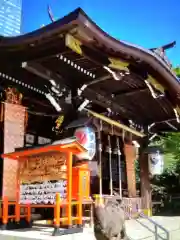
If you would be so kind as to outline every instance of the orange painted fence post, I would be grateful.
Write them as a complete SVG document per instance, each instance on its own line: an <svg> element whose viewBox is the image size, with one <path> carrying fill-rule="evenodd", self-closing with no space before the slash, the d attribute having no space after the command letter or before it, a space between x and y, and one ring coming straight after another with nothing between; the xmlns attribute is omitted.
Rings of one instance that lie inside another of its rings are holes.
<svg viewBox="0 0 180 240"><path fill-rule="evenodd" d="M18 224L20 221L20 206L18 202L16 202L15 205L15 220Z"/></svg>
<svg viewBox="0 0 180 240"><path fill-rule="evenodd" d="M82 225L83 220L82 219L83 205L83 201L82 190L82 186L80 186L78 196L78 203L77 207L78 219L77 221L78 225Z"/></svg>
<svg viewBox="0 0 180 240"><path fill-rule="evenodd" d="M59 228L60 224L60 212L61 202L60 193L56 193L56 201L54 209L54 223L56 228Z"/></svg>
<svg viewBox="0 0 180 240"><path fill-rule="evenodd" d="M27 205L27 214L26 219L29 224L31 221L31 207L30 203L28 204Z"/></svg>
<svg viewBox="0 0 180 240"><path fill-rule="evenodd" d="M82 225L82 221L83 223L82 218L82 199L79 199L78 204L78 225Z"/></svg>
<svg viewBox="0 0 180 240"><path fill-rule="evenodd" d="M67 222L68 226L72 226L72 152L68 152L67 155Z"/></svg>
<svg viewBox="0 0 180 240"><path fill-rule="evenodd" d="M15 219L16 223L19 223L20 221L20 179L19 181L20 167L19 163L17 160L18 166L18 167L16 179L16 195L15 210Z"/></svg>
<svg viewBox="0 0 180 240"><path fill-rule="evenodd" d="M9 197L5 196L3 198L3 217L2 221L5 226L8 222L8 198Z"/></svg>
<svg viewBox="0 0 180 240"><path fill-rule="evenodd" d="M2 200L0 203L0 218L2 219L3 214L2 210L3 204Z"/></svg>

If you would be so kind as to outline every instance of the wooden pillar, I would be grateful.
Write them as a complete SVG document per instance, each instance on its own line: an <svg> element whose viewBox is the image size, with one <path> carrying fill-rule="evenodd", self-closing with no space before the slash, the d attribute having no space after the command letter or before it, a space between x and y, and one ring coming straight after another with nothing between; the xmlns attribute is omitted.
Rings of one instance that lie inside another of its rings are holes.
<svg viewBox="0 0 180 240"><path fill-rule="evenodd" d="M68 218L67 222L68 226L71 226L72 224L72 203L71 205L72 201L72 152L68 152L67 155L67 203L68 201L67 210L67 218Z"/></svg>
<svg viewBox="0 0 180 240"><path fill-rule="evenodd" d="M136 151L134 145L128 144L124 144L124 149L126 164L127 181L128 189L128 197L136 197L136 174L135 169Z"/></svg>
<svg viewBox="0 0 180 240"><path fill-rule="evenodd" d="M6 103L5 102L3 107L4 109L4 153L14 152L15 148L22 147L24 146L24 142L25 122L25 114L26 112L25 107L19 104ZM4 159L3 162L3 196L7 196L9 200L15 200L17 196L16 191L17 185L16 187L17 179L18 165L18 161L6 159Z"/></svg>
<svg viewBox="0 0 180 240"><path fill-rule="evenodd" d="M142 152L139 157L140 171L140 179L141 189L142 207L144 212L147 216L151 216L152 214L152 199L151 194L150 177L148 163L148 154L144 152Z"/></svg>

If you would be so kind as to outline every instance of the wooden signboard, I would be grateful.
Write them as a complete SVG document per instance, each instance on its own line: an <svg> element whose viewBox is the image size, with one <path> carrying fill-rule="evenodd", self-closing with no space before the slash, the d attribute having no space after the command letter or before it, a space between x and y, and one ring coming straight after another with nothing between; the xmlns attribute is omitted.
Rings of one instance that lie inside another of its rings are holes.
<svg viewBox="0 0 180 240"><path fill-rule="evenodd" d="M66 155L60 152L59 153L49 154L47 153L43 155L35 156L28 157L26 161L20 161L19 171L20 187L20 202L23 204L27 203L38 204L43 203L47 204L49 203L53 204L55 201L55 196L56 192L60 193L61 198L66 198L66 187L67 183L66 178L67 178L66 167Z"/></svg>

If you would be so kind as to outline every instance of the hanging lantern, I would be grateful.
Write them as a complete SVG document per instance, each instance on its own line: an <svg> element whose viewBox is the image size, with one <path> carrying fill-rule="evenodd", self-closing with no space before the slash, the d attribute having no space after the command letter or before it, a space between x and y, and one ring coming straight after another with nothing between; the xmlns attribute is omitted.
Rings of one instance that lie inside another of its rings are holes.
<svg viewBox="0 0 180 240"><path fill-rule="evenodd" d="M163 154L159 148L155 147L149 147L148 150L148 156L149 172L153 175L161 175L163 173L164 167L164 158Z"/></svg>
<svg viewBox="0 0 180 240"><path fill-rule="evenodd" d="M89 160L89 161L93 159L95 155L96 151L96 138L95 133L93 129L89 127L81 127L83 128L78 128L76 129L74 134L77 140L87 151L88 152L78 154L76 155L79 160Z"/></svg>

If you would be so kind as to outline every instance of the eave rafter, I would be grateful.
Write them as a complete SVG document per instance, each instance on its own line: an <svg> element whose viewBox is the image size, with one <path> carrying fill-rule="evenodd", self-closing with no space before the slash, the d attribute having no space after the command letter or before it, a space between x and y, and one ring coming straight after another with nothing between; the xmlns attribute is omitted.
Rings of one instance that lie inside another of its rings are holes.
<svg viewBox="0 0 180 240"><path fill-rule="evenodd" d="M115 70L123 71L125 72L129 72L129 68L128 67L130 63L127 62L116 58L110 57L112 56L109 57L102 52L97 49L94 48L85 42L81 41L73 36L69 34L66 34L65 37L65 45L73 51L82 56L84 56L90 60L94 62L102 67L106 66Z"/></svg>
<svg viewBox="0 0 180 240"><path fill-rule="evenodd" d="M88 56L87 51L88 47L89 49L89 44L86 42L82 40L76 38L68 34L67 34L65 38L65 39L69 39L65 41L67 47L68 47L72 50L78 54L86 56L91 58L91 60L95 61L102 65L102 66L105 65L111 68L111 69L128 72L130 71L130 68L129 68L132 63L122 59L109 56L105 55L101 50L101 54L98 54L99 50L94 48L94 46L92 49L93 43L91 45L91 51L94 52L95 59L92 59L92 55L90 55ZM144 79L146 84L147 82L150 84L158 91L162 93L163 93L169 84L166 86L162 84L162 79L158 79L161 81L157 81L153 75L149 73L147 73L147 79ZM101 59L98 60L98 56L101 55ZM133 62L136 63L136 62L137 61Z"/></svg>
<svg viewBox="0 0 180 240"><path fill-rule="evenodd" d="M129 97L135 94L140 94L140 93L148 91L148 88L146 87L142 87L134 90L126 91L119 91L113 92L113 95L118 97L123 96L129 96Z"/></svg>
<svg viewBox="0 0 180 240"><path fill-rule="evenodd" d="M165 91L169 91L166 86L163 85L152 76L152 74L148 74L147 72L147 78L144 79L144 82L146 86L146 88L139 89L140 91L144 91L149 90L153 98L158 98L159 94L162 97L165 93ZM107 56L105 56L102 52L101 55L105 59L107 59L103 62L102 60L100 63L100 61L97 63L101 64L103 68L105 68L104 66L105 64L112 69L114 69L120 71L128 72L129 73L131 71L129 67L130 67L130 63L127 62L119 59ZM84 46L84 42L82 42L78 39L77 39L72 36L68 34L66 36L66 46L70 48L78 54L87 56L86 50L87 49L82 47ZM171 102L172 106L172 108L177 108L177 107L176 105L175 107L173 102ZM90 55L90 59L94 61L91 56ZM126 93L131 95L130 91L129 93ZM97 62L97 57L95 61ZM134 92L131 93L134 94ZM98 55L97 53L96 56ZM113 74L112 75L114 78Z"/></svg>
<svg viewBox="0 0 180 240"><path fill-rule="evenodd" d="M55 73L48 69L43 67L42 65L34 62L23 62L22 64L22 68L24 68L28 71L48 81L52 79L59 82L60 83L61 81L61 83L63 82L63 78L59 75L56 73Z"/></svg>
<svg viewBox="0 0 180 240"><path fill-rule="evenodd" d="M100 106L112 108L114 112L115 111L119 112L123 115L129 118L135 117L136 120L142 123L144 121L139 117L135 116L131 108L129 110L128 108L124 109L123 104L118 104L115 99L109 96L107 100L107 95L101 94L98 90L98 93L90 87L100 81L107 81L99 79L94 78L96 79L88 82L90 83L82 95L83 96L91 101L96 103L100 105ZM138 94L143 93L149 90L150 92L149 86L145 83L151 84L156 91L164 94L164 89L161 84L160 84L150 75L148 75L147 79L144 80L144 87L137 87L137 89L125 91L120 90L111 94L114 95L114 98L122 96L133 96L134 94ZM94 62L94 57L92 57L92 54L88 55L89 49L87 52L87 48L88 47L84 48L81 42L69 34L65 36L65 43L67 47L78 54L82 57L88 58L89 60ZM109 63L108 65L111 69L127 72L129 73L129 66L130 66L127 62L123 62L119 60L111 58L112 57L108 58L104 55L103 59L107 59L104 61L98 61L98 64L96 58L96 64L103 68L103 64ZM46 79L49 80L50 78L55 79L59 82L67 84L70 82L64 79L60 75L50 71L35 63L33 63L33 68L38 70L38 75L40 70L41 74L43 72ZM71 67L77 66L75 65L72 60L68 59L61 54L55 56ZM76 69L83 73L86 71L86 73L88 72L79 65ZM28 63L27 69L32 67L32 63ZM108 72L106 72L112 80L113 81L112 75ZM87 74L90 76L92 74Z"/></svg>

